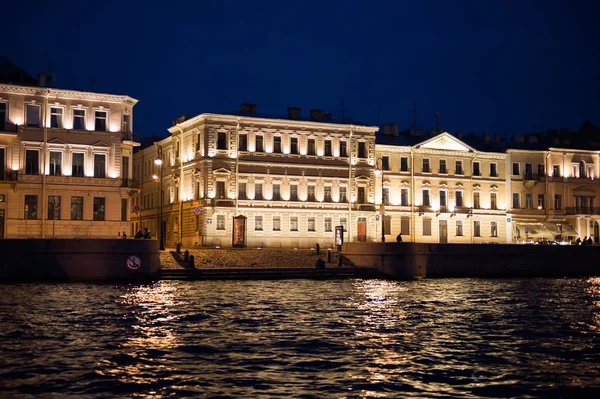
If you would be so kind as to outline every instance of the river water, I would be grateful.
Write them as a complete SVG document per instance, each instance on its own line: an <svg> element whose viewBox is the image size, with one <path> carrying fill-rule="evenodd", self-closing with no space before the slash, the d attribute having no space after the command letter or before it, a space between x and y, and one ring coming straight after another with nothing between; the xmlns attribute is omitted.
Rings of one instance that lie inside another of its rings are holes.
<svg viewBox="0 0 600 399"><path fill-rule="evenodd" d="M575 397L600 396L600 279L541 279L517 280L451 279L402 282L360 279L327 281L294 280L274 281L166 281L145 285L49 284L0 285L0 397L26 396L81 397L190 397L291 398L508 397Z"/></svg>

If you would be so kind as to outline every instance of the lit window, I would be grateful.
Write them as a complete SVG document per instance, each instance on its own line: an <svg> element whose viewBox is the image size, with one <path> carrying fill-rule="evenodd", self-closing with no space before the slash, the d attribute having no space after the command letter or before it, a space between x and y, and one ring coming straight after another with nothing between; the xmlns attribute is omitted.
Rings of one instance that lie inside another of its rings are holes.
<svg viewBox="0 0 600 399"><path fill-rule="evenodd" d="M93 201L93 220L96 221L104 221L105 219L105 198L101 197L94 197Z"/></svg>
<svg viewBox="0 0 600 399"><path fill-rule="evenodd" d="M263 221L262 216L255 216L255 230L258 231L262 231L263 229Z"/></svg>
<svg viewBox="0 0 600 399"><path fill-rule="evenodd" d="M85 110L83 109L74 109L73 112L73 129L76 130L85 130Z"/></svg>
<svg viewBox="0 0 600 399"><path fill-rule="evenodd" d="M312 232L316 231L315 228L315 218L313 217L309 217L308 220L308 231Z"/></svg>
<svg viewBox="0 0 600 399"><path fill-rule="evenodd" d="M491 222L490 231L490 236L493 237L498 237L498 235L497 222L493 221Z"/></svg>
<svg viewBox="0 0 600 399"><path fill-rule="evenodd" d="M308 190L307 201L315 202L315 186L313 185L308 185Z"/></svg>
<svg viewBox="0 0 600 399"><path fill-rule="evenodd" d="M219 230L225 230L225 215L217 215L217 225L216 229Z"/></svg>
<svg viewBox="0 0 600 399"><path fill-rule="evenodd" d="M261 183L256 183L255 186L255 195L254 199L257 200L262 200L263 198L263 184Z"/></svg>
<svg viewBox="0 0 600 399"><path fill-rule="evenodd" d="M298 231L298 218L294 216L290 218L290 231Z"/></svg>
<svg viewBox="0 0 600 399"><path fill-rule="evenodd" d="M71 220L83 220L83 197L79 196L75 196L77 197L71 197Z"/></svg>
<svg viewBox="0 0 600 399"><path fill-rule="evenodd" d="M280 188L280 184L273 184L273 194L272 199L276 201L282 200L281 199Z"/></svg>
<svg viewBox="0 0 600 399"><path fill-rule="evenodd" d="M122 132L128 133L129 131L130 133L130 114L123 113L122 128Z"/></svg>
<svg viewBox="0 0 600 399"><path fill-rule="evenodd" d="M50 108L51 112L51 128L62 128L63 126L63 108L59 107L52 107Z"/></svg>
<svg viewBox="0 0 600 399"><path fill-rule="evenodd" d="M61 198L60 196L48 196L48 206L47 219L50 220L60 220Z"/></svg>
<svg viewBox="0 0 600 399"><path fill-rule="evenodd" d="M457 220L456 223L456 236L463 236L463 222L459 220Z"/></svg>
<svg viewBox="0 0 600 399"><path fill-rule="evenodd" d="M280 231L281 229L281 223L280 216L273 216L273 231Z"/></svg>
<svg viewBox="0 0 600 399"><path fill-rule="evenodd" d="M61 176L62 172L61 174L62 168L61 170L62 162L62 152L52 151L50 151L50 155L49 164L50 168L49 173L52 176Z"/></svg>
<svg viewBox="0 0 600 399"><path fill-rule="evenodd" d="M332 218L330 217L326 217L324 220L324 228L325 232L332 232Z"/></svg>
<svg viewBox="0 0 600 399"><path fill-rule="evenodd" d="M325 186L324 189L324 202L330 202L332 201L331 190L331 186Z"/></svg>
<svg viewBox="0 0 600 399"><path fill-rule="evenodd" d="M343 203L347 202L347 187L343 186L339 188L339 202L343 202Z"/></svg>
<svg viewBox="0 0 600 399"><path fill-rule="evenodd" d="M37 212L38 200L38 196L36 195L25 195L25 219L37 219L38 215Z"/></svg>

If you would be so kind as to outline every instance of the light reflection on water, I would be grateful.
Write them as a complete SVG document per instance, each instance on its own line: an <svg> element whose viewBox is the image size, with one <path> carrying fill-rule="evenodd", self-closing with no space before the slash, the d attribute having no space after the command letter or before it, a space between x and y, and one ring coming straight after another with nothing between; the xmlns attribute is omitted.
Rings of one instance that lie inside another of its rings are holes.
<svg viewBox="0 0 600 399"><path fill-rule="evenodd" d="M582 279L481 280L458 279L399 282L377 280L202 282L166 281L148 285L125 286L73 284L0 285L0 396L19 394L43 395L52 393L91 397L124 396L149 398L160 397L382 397L567 397L599 394L600 384L600 278Z"/></svg>

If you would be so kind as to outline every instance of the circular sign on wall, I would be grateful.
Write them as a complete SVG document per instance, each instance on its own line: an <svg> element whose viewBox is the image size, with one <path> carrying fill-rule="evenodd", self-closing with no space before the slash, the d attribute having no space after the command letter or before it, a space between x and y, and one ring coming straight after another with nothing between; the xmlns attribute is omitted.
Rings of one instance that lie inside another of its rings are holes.
<svg viewBox="0 0 600 399"><path fill-rule="evenodd" d="M127 258L126 263L126 265L128 269L133 270L138 270L141 266L141 261L139 257L135 255L131 255Z"/></svg>

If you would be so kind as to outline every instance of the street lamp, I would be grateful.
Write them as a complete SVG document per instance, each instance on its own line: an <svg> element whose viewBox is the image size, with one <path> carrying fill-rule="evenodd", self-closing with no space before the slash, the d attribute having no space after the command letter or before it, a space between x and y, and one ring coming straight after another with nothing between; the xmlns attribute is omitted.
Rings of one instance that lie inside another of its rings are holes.
<svg viewBox="0 0 600 399"><path fill-rule="evenodd" d="M381 242L385 242L384 211L384 177L383 164L383 160L380 156L376 161L375 166L376 167L374 172L376 176L381 176L381 202L380 207L381 229Z"/></svg>
<svg viewBox="0 0 600 399"><path fill-rule="evenodd" d="M154 161L157 166L159 170L159 173L153 175L153 179L158 182L157 188L158 194L157 209L157 213L159 217L159 224L157 233L159 240L160 250L165 250L162 223L163 215L163 194L162 183L163 171L162 166L163 162L162 157L162 146L158 145L157 148L157 156Z"/></svg>

